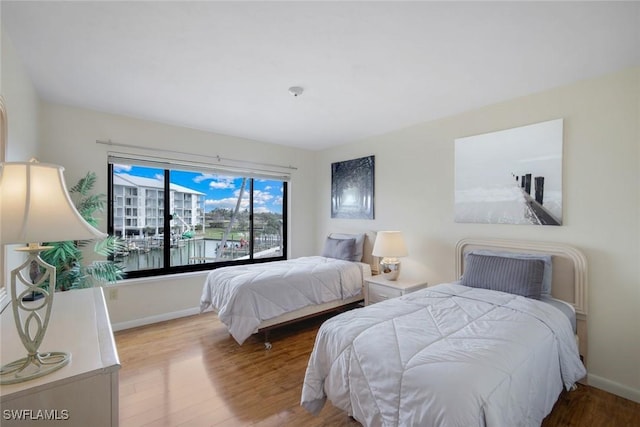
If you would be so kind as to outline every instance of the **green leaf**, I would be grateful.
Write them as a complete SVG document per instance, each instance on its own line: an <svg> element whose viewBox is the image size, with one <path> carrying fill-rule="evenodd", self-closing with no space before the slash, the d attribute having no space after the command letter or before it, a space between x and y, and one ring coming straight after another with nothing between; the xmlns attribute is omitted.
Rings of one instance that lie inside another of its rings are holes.
<svg viewBox="0 0 640 427"><path fill-rule="evenodd" d="M98 283L112 283L123 278L123 267L111 260L95 261L87 266L83 266L83 254L82 249L94 240L81 240L45 243L53 248L42 252L41 256L44 261L56 267L56 290L66 290L82 288L92 286ZM88 172L78 183L70 188L69 192L77 196L74 201L76 208L83 218L90 224L97 227L99 220L93 216L98 212L102 212L106 205L106 194L90 194L96 184L96 173ZM99 256L109 257L124 249L126 245L124 241L114 236L110 236L95 243L94 250Z"/></svg>
<svg viewBox="0 0 640 427"><path fill-rule="evenodd" d="M88 266L87 267L87 271L90 275L93 280L103 283L114 283L118 280L122 279L123 275L123 268L119 265L113 262L109 261L95 261Z"/></svg>
<svg viewBox="0 0 640 427"><path fill-rule="evenodd" d="M93 188L95 184L97 178L95 172L89 171L85 176L85 177L80 179L77 184L72 187L69 191L71 193L78 193L82 195L82 196L86 196Z"/></svg>
<svg viewBox="0 0 640 427"><path fill-rule="evenodd" d="M118 237L114 236L107 236L106 238L96 242L94 247L94 251L98 254L107 257L115 255L117 252L121 252L125 250L127 245L125 241Z"/></svg>

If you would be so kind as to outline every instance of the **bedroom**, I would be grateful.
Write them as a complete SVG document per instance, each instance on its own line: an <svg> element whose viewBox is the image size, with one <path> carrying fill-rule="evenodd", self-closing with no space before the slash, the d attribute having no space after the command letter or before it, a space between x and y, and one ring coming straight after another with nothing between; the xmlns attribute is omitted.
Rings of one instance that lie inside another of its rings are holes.
<svg viewBox="0 0 640 427"><path fill-rule="evenodd" d="M640 333L635 326L640 324L640 163L638 124L640 120L639 91L638 25L621 26L622 36L612 30L612 41L634 39L623 60L604 65L591 75L583 75L579 67L570 80L505 98L496 93L494 101L430 119L418 117L406 126L352 138L337 146L311 150L267 143L258 138L240 138L132 117L127 114L112 114L70 105L64 100L50 101L34 83L17 42L3 27L2 37L2 91L9 116L9 136L5 159L18 162L37 155L41 160L64 165L70 182L91 170L98 172L101 185L106 186L106 148L94 143L99 138L174 151L178 139L184 152L217 154L268 163L291 164L298 168L292 183L290 202L290 257L297 257L319 253L325 234L334 231L361 231L403 228L411 254L403 262L405 274L424 278L434 284L454 278L454 248L459 239L470 236L563 242L581 248L589 261L589 382L594 386L640 402L640 370L637 363L640 352ZM459 224L453 221L454 139L543 121L564 117L564 221L561 227ZM117 330L196 313L204 275L195 273L178 278L138 279L122 283L107 293L110 318ZM375 154L376 158L375 221L330 219L330 163ZM292 73L278 83L287 102L308 100L304 95L296 100L287 93L289 85L301 83L289 79L305 78ZM6 270L17 263L14 251L7 251ZM432 95L422 95L426 102L443 102L442 97L432 101ZM524 52L533 58L541 52ZM156 97L153 102L172 102Z"/></svg>

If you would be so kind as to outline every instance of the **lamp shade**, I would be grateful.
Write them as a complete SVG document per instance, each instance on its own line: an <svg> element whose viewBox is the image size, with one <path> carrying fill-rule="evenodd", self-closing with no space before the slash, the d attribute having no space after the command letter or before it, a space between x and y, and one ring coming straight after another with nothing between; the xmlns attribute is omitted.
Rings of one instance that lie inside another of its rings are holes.
<svg viewBox="0 0 640 427"><path fill-rule="evenodd" d="M106 237L106 235L95 228L83 219L75 207L67 191L63 175L63 167L55 165L39 163L34 160L28 162L16 162L0 163L0 243L5 244L50 242L73 240L86 240Z"/></svg>
<svg viewBox="0 0 640 427"><path fill-rule="evenodd" d="M380 257L400 257L407 256L408 254L407 248L401 231L379 231L377 234L372 253L373 256Z"/></svg>

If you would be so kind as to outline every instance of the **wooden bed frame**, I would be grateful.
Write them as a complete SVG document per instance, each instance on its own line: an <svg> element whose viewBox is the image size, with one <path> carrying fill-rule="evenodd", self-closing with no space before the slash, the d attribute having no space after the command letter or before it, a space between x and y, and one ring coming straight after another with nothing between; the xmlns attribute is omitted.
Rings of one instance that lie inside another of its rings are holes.
<svg viewBox="0 0 640 427"><path fill-rule="evenodd" d="M568 245L557 243L483 239L461 239L456 246L456 259L455 268L456 277L460 278L464 270L464 256L466 252L479 249L524 253L542 253L552 255L552 297L571 303L576 310L576 322L578 346L581 358L586 367L588 346L587 337L587 309L588 305L587 292L587 262L585 256L577 249Z"/></svg>
<svg viewBox="0 0 640 427"><path fill-rule="evenodd" d="M299 321L331 312L343 310L351 307L364 300L364 291L358 295L347 299L332 301L322 304L309 306L263 321L258 327L257 333L264 333L264 343L267 350L273 346L269 340L269 332L274 329L280 327ZM365 232L365 237L362 262L370 266L372 274L378 273L378 258L371 255L376 236L376 232Z"/></svg>

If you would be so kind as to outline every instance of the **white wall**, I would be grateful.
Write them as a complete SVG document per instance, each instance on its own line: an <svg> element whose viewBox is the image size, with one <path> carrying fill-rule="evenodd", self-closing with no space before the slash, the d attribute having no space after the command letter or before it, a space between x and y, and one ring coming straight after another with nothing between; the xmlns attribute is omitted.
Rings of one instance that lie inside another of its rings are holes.
<svg viewBox="0 0 640 427"><path fill-rule="evenodd" d="M6 155L6 161L26 161L38 155L39 135L39 99L28 75L9 38L2 31L1 36L1 68L0 89L5 101L8 123L8 141Z"/></svg>
<svg viewBox="0 0 640 427"><path fill-rule="evenodd" d="M5 149L5 161L26 161L38 155L39 137L39 98L10 40L4 32L0 30L1 38L0 71L0 92L4 99L8 126L7 143ZM25 258L24 254L13 251L14 246L8 246L0 249L0 256L5 255L4 262L0 262L0 286L9 283L10 277L10 270L21 264ZM0 309L8 302L0 300Z"/></svg>
<svg viewBox="0 0 640 427"><path fill-rule="evenodd" d="M160 153L97 144L95 140L111 140L118 143L211 156L293 166L298 168L293 172L290 186L289 227L289 257L311 255L315 247L315 231L310 224L315 224L315 190L314 175L315 171L313 152L200 131L82 109L51 104L44 102L41 111L42 141L42 159L65 167L65 178L70 186L89 171L94 171L97 175L96 191L107 193L107 155L108 151L133 152L149 155L164 155ZM193 275L125 281L118 285L117 296L111 291L106 292L110 316L116 328L137 325L189 313L196 313L204 278L204 273ZM102 220L100 228L106 231L106 220Z"/></svg>
<svg viewBox="0 0 640 427"><path fill-rule="evenodd" d="M403 260L403 274L426 277L431 284L454 279L454 250L457 240L466 237L523 239L569 243L582 250L589 260L589 352L588 371L591 384L640 402L640 133L638 129L640 109L640 69L636 68L619 73L499 104L441 120L422 124L381 136L323 151L318 162L319 236L338 230L374 230L397 229L404 231L411 256ZM563 226L532 226L465 224L454 223L454 139L549 120L564 117L563 195L564 199ZM330 220L330 163L372 154L376 156L375 220ZM323 246L321 238L317 244L317 251Z"/></svg>

